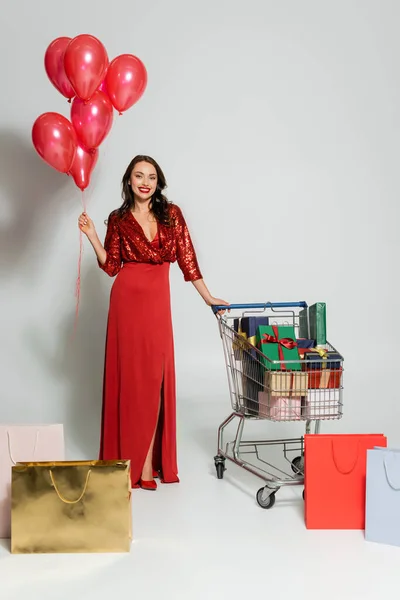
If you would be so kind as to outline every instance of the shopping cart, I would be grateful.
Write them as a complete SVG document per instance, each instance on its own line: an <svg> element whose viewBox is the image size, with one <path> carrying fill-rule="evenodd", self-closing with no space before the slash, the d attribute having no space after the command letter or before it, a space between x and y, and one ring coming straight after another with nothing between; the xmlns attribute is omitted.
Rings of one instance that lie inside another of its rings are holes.
<svg viewBox="0 0 400 600"><path fill-rule="evenodd" d="M254 344L254 340L247 340L232 320L247 316L261 315L269 317L269 323L273 325L292 325L298 338L300 311L307 308L307 302L268 302L263 304L235 304L228 306L212 306L213 311L217 317L224 350L230 395L233 412L223 421L218 430L218 450L214 460L218 479L222 479L226 468L226 459L264 480L265 485L256 492L256 499L260 507L270 509L275 503L275 494L283 486L304 485L304 436L286 439L243 440L244 425L247 420L265 420L277 422L305 422L305 433L319 433L321 421L342 418L343 399L343 356L332 365L324 359L326 351L338 353L328 342L323 348L317 347L321 357L314 370L305 370L305 363L299 360L271 361ZM261 456L260 447L280 447L283 451L283 467L288 463L286 470L270 463ZM238 420L235 439L224 444L225 429L234 419ZM253 456L257 462L250 462Z"/></svg>

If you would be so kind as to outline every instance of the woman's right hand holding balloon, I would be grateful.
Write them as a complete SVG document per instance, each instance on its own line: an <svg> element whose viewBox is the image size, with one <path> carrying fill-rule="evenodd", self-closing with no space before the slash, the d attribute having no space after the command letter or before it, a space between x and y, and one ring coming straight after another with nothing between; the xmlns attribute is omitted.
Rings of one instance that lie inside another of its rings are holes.
<svg viewBox="0 0 400 600"><path fill-rule="evenodd" d="M93 222L85 211L79 217L78 222L79 230L86 235L94 250L96 254L97 258L102 265L104 264L107 258L107 254L104 248L99 239Z"/></svg>
<svg viewBox="0 0 400 600"><path fill-rule="evenodd" d="M89 239L94 236L95 236L96 232L95 227L93 222L88 215L84 212L79 216L78 223L79 228Z"/></svg>

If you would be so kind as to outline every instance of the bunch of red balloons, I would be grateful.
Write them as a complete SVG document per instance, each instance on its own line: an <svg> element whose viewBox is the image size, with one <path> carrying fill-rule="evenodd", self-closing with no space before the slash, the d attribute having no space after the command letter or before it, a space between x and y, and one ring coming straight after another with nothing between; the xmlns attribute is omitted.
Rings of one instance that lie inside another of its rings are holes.
<svg viewBox="0 0 400 600"><path fill-rule="evenodd" d="M88 187L91 175L98 159L98 148L109 132L112 126L114 108L121 114L134 105L144 93L147 83L147 73L144 65L139 58L128 53L118 56L109 62L106 50L102 43L93 36L84 34L73 38L59 37L50 44L45 53L45 68L47 75L54 86L71 103L71 121L59 113L47 112L37 118L32 128L32 141L37 152L48 164L58 171L72 176L79 189L84 190Z"/></svg>

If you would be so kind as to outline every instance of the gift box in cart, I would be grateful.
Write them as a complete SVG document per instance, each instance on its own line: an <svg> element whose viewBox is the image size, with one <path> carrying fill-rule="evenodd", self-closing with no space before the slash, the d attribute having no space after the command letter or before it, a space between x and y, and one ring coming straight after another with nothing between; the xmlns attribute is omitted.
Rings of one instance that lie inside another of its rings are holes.
<svg viewBox="0 0 400 600"><path fill-rule="evenodd" d="M242 379L243 387L243 396L250 399L249 409L257 410L257 404L258 392L264 388L256 382L260 379L260 374L254 376L259 368L259 364L257 360L251 361L249 354L246 350L248 349L248 343L255 347L257 343L257 338L256 334L260 325L269 325L268 317L264 316L245 316L242 318L234 318L233 325L235 331L238 335L240 340L244 337L244 355L246 358L243 368L247 376ZM242 354L242 349L240 343L238 344L235 339L233 346L233 351L236 360L241 360ZM256 351L253 351L252 355L254 359L257 359Z"/></svg>
<svg viewBox="0 0 400 600"><path fill-rule="evenodd" d="M227 460L261 478L265 484L256 492L256 499L260 507L267 509L274 505L276 492L283 486L304 485L304 435L292 438L277 439L245 440L243 435L246 422L253 420L279 422L304 422L306 434L319 433L321 420L341 419L343 411L343 356L328 342L315 348L316 339L299 339L299 317L308 307L306 302L268 302L261 304L249 304L211 307L217 317L225 358L232 411L218 428L218 448L214 460L218 479L222 479L226 468ZM235 320L254 315L268 317L268 325L258 325L255 345L245 338L234 324ZM234 420L238 421L235 439L225 442L226 428ZM282 448L281 464L274 464L273 459L264 458L263 454L271 453L278 447ZM307 358L312 353L316 354L317 360ZM240 346L240 358L237 350Z"/></svg>

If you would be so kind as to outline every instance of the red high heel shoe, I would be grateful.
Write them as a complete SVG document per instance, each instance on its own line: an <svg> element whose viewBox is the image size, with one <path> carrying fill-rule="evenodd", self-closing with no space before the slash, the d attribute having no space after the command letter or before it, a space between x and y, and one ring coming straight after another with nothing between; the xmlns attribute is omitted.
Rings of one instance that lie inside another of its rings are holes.
<svg viewBox="0 0 400 600"><path fill-rule="evenodd" d="M148 481L140 479L140 487L145 490L149 490L154 491L157 489L157 485L156 481L153 480L155 479Z"/></svg>

